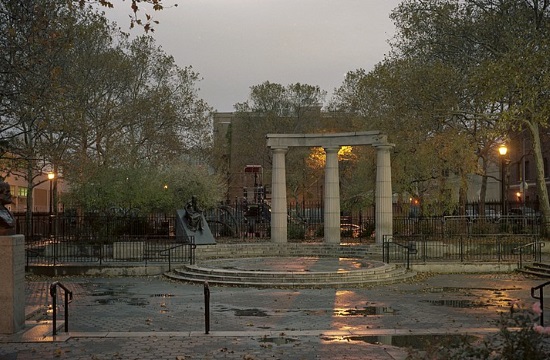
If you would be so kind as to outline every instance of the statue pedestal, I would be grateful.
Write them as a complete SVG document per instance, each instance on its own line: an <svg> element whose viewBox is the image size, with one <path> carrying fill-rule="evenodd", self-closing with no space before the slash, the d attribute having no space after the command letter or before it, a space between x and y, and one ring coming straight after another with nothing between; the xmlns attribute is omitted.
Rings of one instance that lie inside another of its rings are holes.
<svg viewBox="0 0 550 360"><path fill-rule="evenodd" d="M202 230L197 230L195 231L190 228L187 223L186 216L185 218L186 211L185 209L177 210L176 229L176 239L183 239L187 241L191 238L193 238L196 245L208 245L217 244L212 233L204 216L205 215L201 215L202 226Z"/></svg>
<svg viewBox="0 0 550 360"><path fill-rule="evenodd" d="M1 235L0 240L0 334L14 334L23 328L25 324L25 252L24 235Z"/></svg>

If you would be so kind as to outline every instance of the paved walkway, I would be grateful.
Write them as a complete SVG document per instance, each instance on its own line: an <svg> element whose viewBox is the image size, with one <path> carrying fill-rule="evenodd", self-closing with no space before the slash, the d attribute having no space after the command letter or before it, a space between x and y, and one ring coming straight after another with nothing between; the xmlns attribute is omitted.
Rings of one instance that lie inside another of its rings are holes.
<svg viewBox="0 0 550 360"><path fill-rule="evenodd" d="M52 337L51 311L48 290L52 279L28 278L26 285L26 303L28 319L25 329L18 334L0 337L0 359L175 359L243 359L248 360L271 359L406 359L408 352L406 346L416 346L432 339L434 334L484 334L496 332L495 323L501 312L508 312L510 301L519 301L529 306L533 301L530 297L530 288L545 281L514 274L452 274L448 275L424 275L405 283L359 288L325 289L264 289L225 287L210 287L210 331L206 335L204 286L171 281L160 276L150 277L82 278L73 277L57 279L74 292L74 300L69 306L69 334L60 329L57 336Z"/></svg>

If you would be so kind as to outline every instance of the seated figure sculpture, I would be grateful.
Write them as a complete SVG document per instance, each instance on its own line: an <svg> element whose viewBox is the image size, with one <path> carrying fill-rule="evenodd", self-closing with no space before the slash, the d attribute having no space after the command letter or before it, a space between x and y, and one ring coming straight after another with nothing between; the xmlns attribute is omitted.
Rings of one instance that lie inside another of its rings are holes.
<svg viewBox="0 0 550 360"><path fill-rule="evenodd" d="M8 183L7 183L0 179L0 235L11 235L15 234L15 222L13 217L11 213L5 206L6 205L12 203L12 199L10 191L10 187Z"/></svg>
<svg viewBox="0 0 550 360"><path fill-rule="evenodd" d="M190 230L195 231L199 230L203 231L202 220L202 210L198 206L197 202L197 198L194 194L190 201L186 204L185 209L185 217L188 226Z"/></svg>

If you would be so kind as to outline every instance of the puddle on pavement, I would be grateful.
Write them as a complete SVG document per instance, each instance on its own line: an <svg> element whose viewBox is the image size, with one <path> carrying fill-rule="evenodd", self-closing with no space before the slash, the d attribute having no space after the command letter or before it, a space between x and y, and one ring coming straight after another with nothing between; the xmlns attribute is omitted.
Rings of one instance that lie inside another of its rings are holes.
<svg viewBox="0 0 550 360"><path fill-rule="evenodd" d="M96 290L91 293L91 296L110 296L115 297L126 296L128 295L128 291L124 290L116 290L110 289L108 290Z"/></svg>
<svg viewBox="0 0 550 360"><path fill-rule="evenodd" d="M172 294L152 294L151 297L159 297L163 298L174 297L174 295Z"/></svg>
<svg viewBox="0 0 550 360"><path fill-rule="evenodd" d="M464 300L424 300L421 302L426 302L436 306L443 306L457 308L473 308L486 307L491 305L480 301Z"/></svg>
<svg viewBox="0 0 550 360"><path fill-rule="evenodd" d="M323 337L322 340L329 342L363 342L378 345L390 345L398 347L409 348L420 350L426 350L433 346L455 347L467 342L471 343L479 338L472 335L458 335L403 335L371 336L357 336Z"/></svg>
<svg viewBox="0 0 550 360"><path fill-rule="evenodd" d="M390 307L367 306L369 307L358 308L340 309L338 308L334 310L334 316L340 317L357 316L361 316L366 317L364 316L385 315L393 315L397 312Z"/></svg>
<svg viewBox="0 0 550 360"><path fill-rule="evenodd" d="M295 342L299 340L291 338L285 337L264 337L259 340L259 341L263 343L272 343L277 345L281 345L290 344Z"/></svg>
<svg viewBox="0 0 550 360"><path fill-rule="evenodd" d="M473 291L488 291L498 293L505 291L522 290L518 288L489 288L477 287L479 288L471 287L463 287L465 288L459 287L433 287L425 290L428 292L433 293L453 293Z"/></svg>
<svg viewBox="0 0 550 360"><path fill-rule="evenodd" d="M235 316L246 316L263 317L267 317L268 315L265 311L257 309L235 309Z"/></svg>
<svg viewBox="0 0 550 360"><path fill-rule="evenodd" d="M479 301L460 299L450 299L446 300L423 300L420 302L426 302L432 305L437 306L442 306L456 308L478 308L494 306L499 307L506 307L510 306L512 299L491 299L483 301Z"/></svg>
<svg viewBox="0 0 550 360"><path fill-rule="evenodd" d="M149 304L149 303L146 299L140 298L109 298L105 299L99 299L95 301L97 304L104 305L125 304L135 306L144 306Z"/></svg>

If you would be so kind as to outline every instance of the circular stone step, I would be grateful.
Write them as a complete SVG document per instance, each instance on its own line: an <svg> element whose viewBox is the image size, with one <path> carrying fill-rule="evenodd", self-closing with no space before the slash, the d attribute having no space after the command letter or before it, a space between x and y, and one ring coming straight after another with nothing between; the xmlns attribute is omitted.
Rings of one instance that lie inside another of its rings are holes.
<svg viewBox="0 0 550 360"><path fill-rule="evenodd" d="M271 257L204 260L198 265L188 265L171 273L166 274L169 278L190 282L240 286L275 287L335 287L343 285L356 285L388 283L399 281L414 276L415 274L393 264L389 265L382 262L360 258L332 258L308 256L309 257Z"/></svg>

